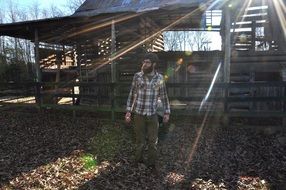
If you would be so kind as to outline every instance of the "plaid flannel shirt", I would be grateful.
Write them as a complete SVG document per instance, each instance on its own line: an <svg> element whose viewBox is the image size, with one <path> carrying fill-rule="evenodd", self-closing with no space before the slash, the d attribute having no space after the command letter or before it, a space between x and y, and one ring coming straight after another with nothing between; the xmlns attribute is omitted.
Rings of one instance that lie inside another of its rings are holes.
<svg viewBox="0 0 286 190"><path fill-rule="evenodd" d="M166 114L170 114L170 106L166 90L164 79L162 75L156 72L151 81L145 76L144 76L142 71L140 72L139 72L134 75L132 84L131 88L127 102L127 106L126 110L130 112L135 111L137 114L150 116L156 114L157 109L158 105L158 98L160 98L163 106L164 113Z"/></svg>

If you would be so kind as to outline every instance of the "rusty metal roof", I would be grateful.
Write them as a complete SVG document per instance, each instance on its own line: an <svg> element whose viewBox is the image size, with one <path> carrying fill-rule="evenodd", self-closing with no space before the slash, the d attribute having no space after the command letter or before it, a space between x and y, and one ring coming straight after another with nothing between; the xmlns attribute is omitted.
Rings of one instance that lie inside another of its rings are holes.
<svg viewBox="0 0 286 190"><path fill-rule="evenodd" d="M206 0L86 0L76 11L73 15L74 16L93 16L104 13L108 13L129 12L143 12L152 10L163 9L175 9L181 7L194 7L198 6L202 3L206 3L208 1Z"/></svg>

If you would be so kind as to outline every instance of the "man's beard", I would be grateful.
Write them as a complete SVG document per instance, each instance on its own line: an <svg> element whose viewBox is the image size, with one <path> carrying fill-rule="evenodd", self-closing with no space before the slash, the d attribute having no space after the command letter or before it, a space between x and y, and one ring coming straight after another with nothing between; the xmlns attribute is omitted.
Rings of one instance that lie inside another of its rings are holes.
<svg viewBox="0 0 286 190"><path fill-rule="evenodd" d="M142 66L142 70L144 74L149 74L153 71L153 67L152 66L150 67L146 67Z"/></svg>

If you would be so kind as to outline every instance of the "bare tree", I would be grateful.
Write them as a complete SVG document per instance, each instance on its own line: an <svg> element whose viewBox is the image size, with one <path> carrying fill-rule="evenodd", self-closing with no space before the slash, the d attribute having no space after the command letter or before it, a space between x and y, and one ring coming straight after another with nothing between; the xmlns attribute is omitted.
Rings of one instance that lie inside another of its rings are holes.
<svg viewBox="0 0 286 190"><path fill-rule="evenodd" d="M208 37L206 32L202 31L193 31L192 33L191 31L191 36L193 36L194 42L194 44L196 48L198 51L209 50L208 44L210 43L210 38Z"/></svg>
<svg viewBox="0 0 286 190"><path fill-rule="evenodd" d="M174 31L166 31L168 32L164 32L164 41L166 48L166 50L171 51L181 51L182 49L182 43L184 39L183 38L183 34L182 32Z"/></svg>
<svg viewBox="0 0 286 190"><path fill-rule="evenodd" d="M18 6L15 4L10 0L9 0L8 5L8 15L7 13L9 21L13 23L19 21L18 16L19 18L19 11L20 13ZM12 39L10 37L10 45L14 44L14 51L15 49L14 53L13 58L18 59L18 51L17 51L18 49L19 39L16 38Z"/></svg>
<svg viewBox="0 0 286 190"><path fill-rule="evenodd" d="M187 38L186 43L187 41L188 46L192 52L193 51L195 50L195 41L192 35L191 36L191 32L188 32L187 34Z"/></svg>
<svg viewBox="0 0 286 190"><path fill-rule="evenodd" d="M28 7L29 11L22 9L17 5L17 1L8 0L5 1L6 7L2 6L0 8L0 23L12 23L22 21L31 20L35 20L43 18L54 17L59 17L67 14L67 9L65 10L61 9L55 5L50 5L50 7L43 9L40 6L39 1L34 0L32 4ZM9 59L22 60L27 63L32 62L33 50L33 46L30 41L13 38L8 37L0 36L0 53L5 54ZM68 7L70 12L74 12L85 0L69 0L69 3L64 7ZM5 0L0 0L1 4Z"/></svg>
<svg viewBox="0 0 286 190"><path fill-rule="evenodd" d="M51 4L49 8L49 12L51 17L60 17L64 15L63 11L58 8L58 7L53 4Z"/></svg>
<svg viewBox="0 0 286 190"><path fill-rule="evenodd" d="M32 61L32 45L30 41L16 38L6 37L2 36L1 39L1 47L0 49L10 61L13 60L18 61L22 61L26 63L28 63ZM30 7L28 12L24 9L19 8L15 3L10 0L7 4L7 8L2 13L6 15L6 22L12 23L15 22L24 21L32 19L36 19L40 18L39 14L38 13L40 9L38 3L36 2ZM3 22L3 18L0 14L1 20L2 18L1 22Z"/></svg>
<svg viewBox="0 0 286 190"><path fill-rule="evenodd" d="M0 36L0 54L4 54L5 44L5 38L2 36ZM4 8L0 7L0 24L4 23L4 18L5 20L4 15L4 10L1 10Z"/></svg>
<svg viewBox="0 0 286 190"><path fill-rule="evenodd" d="M206 32L198 31L184 32L186 31L169 31L164 33L164 41L166 48L166 50L173 51L187 51L185 50L190 49L193 51L198 51L207 50L211 49L209 47L210 39Z"/></svg>
<svg viewBox="0 0 286 190"><path fill-rule="evenodd" d="M7 63L7 57L6 53L7 47L8 46L10 42L8 41L7 37L3 36L0 36L0 55L1 59L0 62L3 63ZM7 21L7 15L8 17L7 11L7 7L1 6L0 9L0 23L3 24L1 23L6 23ZM0 0L1 3L2 0Z"/></svg>
<svg viewBox="0 0 286 190"><path fill-rule="evenodd" d="M86 0L69 0L66 6L68 10L69 13L71 14L75 12L85 1Z"/></svg>
<svg viewBox="0 0 286 190"><path fill-rule="evenodd" d="M30 15L31 13L31 18L33 19L37 19L41 18L41 12L40 5L38 1L34 1L30 8L31 10Z"/></svg>
<svg viewBox="0 0 286 190"><path fill-rule="evenodd" d="M178 50L179 51L185 51L186 49L186 45L185 47L186 42L186 38L185 31L178 31L177 34Z"/></svg>
<svg viewBox="0 0 286 190"><path fill-rule="evenodd" d="M164 38L164 42L166 50L173 51L176 49L176 44L177 46L176 40L174 36L174 33L172 32L164 32L163 34Z"/></svg>
<svg viewBox="0 0 286 190"><path fill-rule="evenodd" d="M48 15L50 15L48 10L46 9L41 9L41 14L43 18L47 18L51 16Z"/></svg>

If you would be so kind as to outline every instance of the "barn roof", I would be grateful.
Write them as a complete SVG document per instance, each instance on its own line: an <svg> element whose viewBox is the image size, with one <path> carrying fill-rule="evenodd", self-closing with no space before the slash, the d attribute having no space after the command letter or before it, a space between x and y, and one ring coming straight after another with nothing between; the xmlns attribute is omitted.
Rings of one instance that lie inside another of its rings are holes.
<svg viewBox="0 0 286 190"><path fill-rule="evenodd" d="M104 13L108 13L129 12L143 12L152 10L163 9L176 9L180 7L195 7L201 4L201 3L208 2L205 0L86 0L76 11L73 16L79 16L77 15L86 16L92 16Z"/></svg>
<svg viewBox="0 0 286 190"><path fill-rule="evenodd" d="M124 17L125 18L129 16L135 18L139 15L151 15L149 20L154 24L160 27L164 27L168 23L172 22L191 11L200 6L201 3L206 2L206 0L86 0L73 15L62 17L28 21L5 24L0 24L0 36L9 36L34 41L35 37L35 29L38 29L39 41L42 42L70 45L75 41L81 38L89 38L86 36L92 32L92 35L102 34L109 30L110 25L105 27L87 32L81 32L87 27L102 25L104 23L111 23L112 20ZM123 23L126 25L121 27L125 28L131 28L138 24L138 20L130 19L126 22ZM203 9L193 15L189 22L200 21Z"/></svg>

